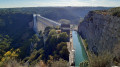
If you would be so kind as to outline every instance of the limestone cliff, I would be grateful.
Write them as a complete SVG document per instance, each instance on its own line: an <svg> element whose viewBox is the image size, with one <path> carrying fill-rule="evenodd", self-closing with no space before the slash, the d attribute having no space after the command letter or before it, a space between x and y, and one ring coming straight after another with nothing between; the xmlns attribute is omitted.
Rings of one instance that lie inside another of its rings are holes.
<svg viewBox="0 0 120 67"><path fill-rule="evenodd" d="M88 49L91 49L89 50L96 52L94 51L99 51L100 49L100 51L104 49L107 49L112 50L115 45L119 43L120 43L120 17L113 16L105 13L98 13L94 11L90 11L86 17L84 19L82 23L81 22L78 28L78 32L82 37L82 38L86 39L86 40L88 44Z"/></svg>

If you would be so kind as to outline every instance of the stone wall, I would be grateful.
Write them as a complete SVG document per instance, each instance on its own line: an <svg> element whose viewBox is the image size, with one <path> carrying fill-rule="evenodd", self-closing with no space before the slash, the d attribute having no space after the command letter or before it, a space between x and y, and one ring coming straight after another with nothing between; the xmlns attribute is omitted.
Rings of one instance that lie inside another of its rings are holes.
<svg viewBox="0 0 120 67"><path fill-rule="evenodd" d="M100 51L104 49L109 49L109 50L113 49L114 46L120 42L120 18L118 17L108 15L98 14L96 12L92 11L91 12L90 11L86 17L85 17L83 22L81 23L80 24L78 28L78 32L82 37L82 38L86 39L88 44L88 48L92 51L97 52L95 51Z"/></svg>

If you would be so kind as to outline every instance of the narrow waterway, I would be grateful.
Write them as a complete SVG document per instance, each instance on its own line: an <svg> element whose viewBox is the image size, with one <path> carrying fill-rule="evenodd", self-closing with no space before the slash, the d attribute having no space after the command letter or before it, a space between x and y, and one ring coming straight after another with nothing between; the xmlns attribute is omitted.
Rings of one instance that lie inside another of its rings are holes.
<svg viewBox="0 0 120 67"><path fill-rule="evenodd" d="M88 59L87 56L86 52L83 46L79 36L76 31L72 31L73 41L73 46L75 50L75 66L79 66L80 62L82 62Z"/></svg>

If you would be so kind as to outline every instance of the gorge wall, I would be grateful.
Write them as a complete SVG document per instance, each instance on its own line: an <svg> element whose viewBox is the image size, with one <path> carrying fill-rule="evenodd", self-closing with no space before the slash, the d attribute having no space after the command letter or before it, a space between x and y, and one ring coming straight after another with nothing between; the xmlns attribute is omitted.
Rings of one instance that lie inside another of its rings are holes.
<svg viewBox="0 0 120 67"><path fill-rule="evenodd" d="M115 16L102 14L99 14L93 11L90 11L86 17L85 17L83 22L81 22L78 28L78 32L84 40L85 38L88 44L88 49L90 49L90 50L95 52L96 51L100 51L104 49L107 49L112 50L113 48L116 44L120 44L120 18Z"/></svg>

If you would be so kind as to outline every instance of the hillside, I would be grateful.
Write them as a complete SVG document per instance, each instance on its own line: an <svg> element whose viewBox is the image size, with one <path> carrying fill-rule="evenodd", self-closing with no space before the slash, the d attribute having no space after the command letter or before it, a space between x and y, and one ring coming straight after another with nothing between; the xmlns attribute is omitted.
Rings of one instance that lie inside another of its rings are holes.
<svg viewBox="0 0 120 67"><path fill-rule="evenodd" d="M60 19L65 19L70 20L72 24L78 24L80 20L81 17L82 19L86 16L84 15L87 15L88 12L94 10L105 10L110 8L112 7L30 7L28 8L13 8L5 9L1 9L0 12L1 14L1 11L5 11L18 12L31 13L31 14L35 13L39 14L44 17L51 19L58 22Z"/></svg>
<svg viewBox="0 0 120 67"><path fill-rule="evenodd" d="M33 28L33 21L32 23L33 19L33 15L31 14L20 13L10 12L2 12L4 13L0 13L0 34L5 35L9 35L13 40L12 44L13 43L17 45L18 42L19 44L23 42L21 41L23 41L29 38L34 32L32 28Z"/></svg>

